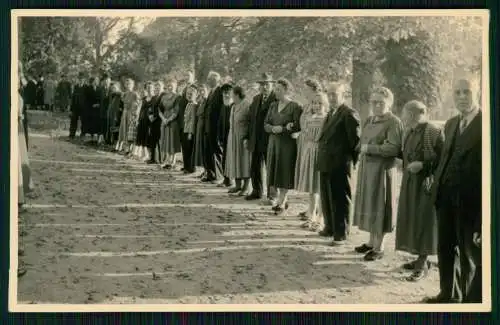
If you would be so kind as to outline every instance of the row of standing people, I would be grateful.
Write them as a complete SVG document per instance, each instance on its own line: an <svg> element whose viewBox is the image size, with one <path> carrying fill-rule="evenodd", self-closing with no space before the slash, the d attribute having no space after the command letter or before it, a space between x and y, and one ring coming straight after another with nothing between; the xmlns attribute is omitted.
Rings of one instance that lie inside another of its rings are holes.
<svg viewBox="0 0 500 325"><path fill-rule="evenodd" d="M167 80L165 92L162 82L151 83L143 100L134 90L134 80L127 79L125 93L120 97L123 103L123 113L118 126L118 142L116 148L137 157L141 157L141 148L148 147L149 162L155 163L155 149L159 150L164 169L174 168L176 155L182 152L185 173L192 173L197 165L204 168L201 181L230 187L229 192L243 196L248 200L257 200L266 197L275 213L282 213L289 208L288 193L291 189L310 194L309 209L299 215L307 222L303 225L326 237L333 237L333 245L342 245L348 238L351 224L370 234L368 241L354 249L363 255L366 262L384 258L384 236L396 229L396 249L416 255L417 259L402 266L411 272L407 279L414 282L426 277L429 267L428 256L438 254L441 288L440 295L426 301L431 302L476 302L481 300L481 117L474 84L470 79L459 80L455 86L454 94L459 116L450 119L442 130L427 121L427 108L422 102L410 101L403 109L403 122L391 112L394 96L388 88L376 87L370 97L371 116L362 124L356 111L345 104L346 86L340 83L331 83L324 90L319 82L312 80L305 82L308 90L307 102L303 105L291 99L293 85L285 79L274 80L268 73L259 81L261 93L249 101L243 88L222 82L219 74L212 72L208 75L207 87L191 82L181 96L175 92L175 80ZM400 191L397 174L397 159L402 159L403 175ZM358 174L354 197L352 179L355 168ZM455 260L461 272L453 273Z"/></svg>
<svg viewBox="0 0 500 325"><path fill-rule="evenodd" d="M66 111L68 110L72 93L72 87L71 82L67 79L65 75L62 75L58 81L54 76L49 76L45 79L42 75L37 78L30 76L28 76L26 84L22 88L22 93L24 104L29 109L40 109L52 111L56 109L60 111Z"/></svg>
<svg viewBox="0 0 500 325"><path fill-rule="evenodd" d="M267 194L272 203L272 208L278 215L288 209L288 192L293 189L310 194L309 209L301 214L307 221L303 226L319 231L320 236L333 237L333 245L342 245L349 237L351 216L353 225L370 234L367 242L354 248L367 262L384 258L384 236L396 230L396 249L416 255L416 259L402 267L410 272L407 281L419 281L427 276L430 265L427 257L438 254L441 291L437 297L426 299L428 303L445 302L481 302L481 292L481 113L479 107L477 82L472 78L464 78L456 81L454 88L455 105L460 114L447 121L443 129L429 122L425 104L416 100L408 102L403 109L402 121L391 112L394 101L394 94L386 87L377 87L371 92L370 103L372 115L362 123L357 112L345 104L346 85L339 83L330 83L325 92L316 80L306 80L306 87L309 91L306 104L302 105L291 99L293 85L285 79L273 80L271 74L265 74L260 82L262 92L250 101L246 101L243 88L226 84L218 86L219 75L211 72L208 82L210 89L207 103L217 102L217 95L222 105L205 107L204 114L219 113L216 132L205 132L207 158L213 160L204 167L207 172L203 181L215 180L224 185L223 179L236 183L228 192L243 195L249 200L262 198L263 184L267 184ZM397 176L398 160L402 161L403 177L401 181ZM357 168L357 180L353 197L352 175ZM224 128L221 122L224 115L229 116L228 128ZM214 161L223 168L210 173ZM458 265L458 271L454 272L454 265Z"/></svg>

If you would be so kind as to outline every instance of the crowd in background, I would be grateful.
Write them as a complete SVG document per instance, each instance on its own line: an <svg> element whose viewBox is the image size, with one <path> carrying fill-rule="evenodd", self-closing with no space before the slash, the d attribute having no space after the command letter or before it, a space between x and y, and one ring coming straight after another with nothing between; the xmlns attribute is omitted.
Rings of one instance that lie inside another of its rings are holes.
<svg viewBox="0 0 500 325"><path fill-rule="evenodd" d="M89 78L82 72L73 87L62 79L48 101L47 91L41 92L33 80L28 80L22 91L26 105L67 108L71 111L70 138L75 140L79 124L81 138L92 143L112 146L114 151L149 164L157 164L167 171L177 169L178 156L182 155L182 171L189 175L201 169L200 181L227 188L230 195L244 197L247 201L264 200L277 215L289 209L289 191L293 190L309 194L309 207L298 215L304 222L303 227L333 239L332 246L343 245L350 235L350 223L369 234L369 239L354 249L368 262L384 258L384 236L396 230L396 249L416 255L414 262L402 265L409 273L407 281L418 281L427 277L430 267L429 256L438 254L441 290L439 296L426 299L428 303L481 302L481 114L477 100L479 89L473 78L462 78L455 83L454 92L455 105L460 114L448 120L443 130L428 122L426 104L417 100L411 101L404 106L401 118L390 112L395 98L390 88L375 87L370 94L371 117L362 122L356 110L348 106L345 101L348 85L338 82L322 83L313 79L305 80L307 94L304 104L292 100L294 86L286 79L274 79L270 73L264 73L257 82L260 94L249 99L245 88L215 72L210 72L205 83L196 82L193 73L187 72L181 90L176 79L152 80L139 87L131 76L114 82L110 75ZM402 160L403 176L401 184L397 183L398 160ZM352 185L352 175L356 169L358 182ZM459 272L454 271L455 261L459 266Z"/></svg>

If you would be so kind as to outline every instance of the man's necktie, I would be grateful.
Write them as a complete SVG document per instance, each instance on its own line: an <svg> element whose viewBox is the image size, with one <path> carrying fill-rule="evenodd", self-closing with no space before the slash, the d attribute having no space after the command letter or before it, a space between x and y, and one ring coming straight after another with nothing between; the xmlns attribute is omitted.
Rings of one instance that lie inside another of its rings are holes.
<svg viewBox="0 0 500 325"><path fill-rule="evenodd" d="M467 118L463 117L462 116L460 123L460 133L463 133L466 128L468 124Z"/></svg>

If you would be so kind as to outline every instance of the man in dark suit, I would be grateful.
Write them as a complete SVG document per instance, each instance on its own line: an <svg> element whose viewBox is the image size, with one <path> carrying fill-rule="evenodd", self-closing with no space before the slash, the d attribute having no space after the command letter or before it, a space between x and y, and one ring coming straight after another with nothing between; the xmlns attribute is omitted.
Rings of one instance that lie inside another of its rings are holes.
<svg viewBox="0 0 500 325"><path fill-rule="evenodd" d="M89 84L87 87L87 96L86 101L88 105L84 113L85 119L87 120L85 129L84 130L85 133L90 135L91 137L88 143L97 144L98 140L98 135L100 132L100 116L101 92L100 81L99 77L96 76L89 79Z"/></svg>
<svg viewBox="0 0 500 325"><path fill-rule="evenodd" d="M66 79L66 75L63 74L61 77L61 81L58 84L56 90L56 104L59 110L63 112L67 112L71 99L71 95L72 89L71 83Z"/></svg>
<svg viewBox="0 0 500 325"><path fill-rule="evenodd" d="M333 237L334 245L343 243L347 238L349 231L352 193L351 174L358 160L359 153L358 148L360 137L360 119L357 112L345 104L346 85L339 83L330 83L327 89L331 109L326 118L319 139L317 167L320 172L320 194L325 227L320 233L321 236Z"/></svg>
<svg viewBox="0 0 500 325"><path fill-rule="evenodd" d="M451 303L455 302L472 303L482 303L482 269L481 260L482 256L481 241L482 213L482 115L477 101L479 90L478 82L473 78L457 80L454 85L454 99L455 105L460 114L448 120L444 128L445 141L439 163L435 173L432 195L438 217L438 262L440 278L440 292L438 296L425 299L426 303Z"/></svg>
<svg viewBox="0 0 500 325"><path fill-rule="evenodd" d="M82 114L86 108L87 110L86 103L87 87L85 83L86 79L84 73L79 73L78 79L78 83L74 87L71 99L70 110L70 124L69 135L70 139L74 139L78 125L79 119L81 123L80 130L80 136L83 137L84 135L84 122L85 124Z"/></svg>
<svg viewBox="0 0 500 325"><path fill-rule="evenodd" d="M269 135L264 129L264 121L268 112L271 103L277 100L273 90L274 81L271 73L264 73L258 82L260 86L260 93L254 97L250 107L250 114L251 118L249 126L248 138L244 140L244 143L252 154L251 165L251 179L253 190L251 194L246 197L246 200L257 200L262 198L264 191L264 184L268 183L265 177L266 162L268 141ZM267 192L268 199L271 201L275 199L273 190L268 187Z"/></svg>
<svg viewBox="0 0 500 325"><path fill-rule="evenodd" d="M111 95L111 77L105 73L102 77L102 83L100 91L100 102L99 106L100 114L100 128L98 143L101 144L104 142L111 145L111 137L104 138L108 135L107 128L107 116Z"/></svg>
<svg viewBox="0 0 500 325"><path fill-rule="evenodd" d="M207 174L201 181L206 182L218 183L223 180L222 165L222 157L223 153L222 148L222 140L219 136L218 128L220 116L220 110L223 104L222 92L220 86L220 74L213 72L209 72L207 83L210 88L205 107L204 123L205 145L205 151L207 167Z"/></svg>

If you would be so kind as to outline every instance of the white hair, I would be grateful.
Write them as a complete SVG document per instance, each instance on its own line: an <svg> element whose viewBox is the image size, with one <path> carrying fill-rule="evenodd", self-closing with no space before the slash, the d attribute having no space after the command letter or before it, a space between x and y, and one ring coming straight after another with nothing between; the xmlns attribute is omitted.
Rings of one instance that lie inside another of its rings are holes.
<svg viewBox="0 0 500 325"><path fill-rule="evenodd" d="M388 88L380 86L379 86L372 88L371 94L377 94L383 96L386 100L387 104L388 103L391 108L394 103L394 96L392 91Z"/></svg>
<svg viewBox="0 0 500 325"><path fill-rule="evenodd" d="M475 98L479 98L480 94L481 87L480 78L477 74L469 73L463 73L458 75L455 79L453 85L455 86L460 81L465 81L469 83L471 88L470 90Z"/></svg>
<svg viewBox="0 0 500 325"><path fill-rule="evenodd" d="M218 73L214 71L210 71L208 74L208 78L210 79L211 78L217 79L215 80L220 81L221 77L222 76Z"/></svg>

